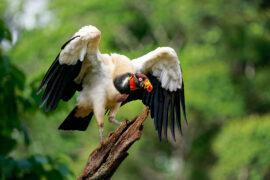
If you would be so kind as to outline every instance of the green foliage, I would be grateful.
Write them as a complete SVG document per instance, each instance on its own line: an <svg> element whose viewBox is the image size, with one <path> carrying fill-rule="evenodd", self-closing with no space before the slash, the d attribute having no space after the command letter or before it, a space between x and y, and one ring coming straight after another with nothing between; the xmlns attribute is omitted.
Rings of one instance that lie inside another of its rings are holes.
<svg viewBox="0 0 270 180"><path fill-rule="evenodd" d="M8 57L4 55L1 47L0 52L0 92L1 90L0 99L0 107L1 105L0 114L1 119L0 124L1 129L0 134L1 144L6 144L6 146L1 149L0 154L6 154L14 148L15 144L15 140L11 136L12 132L14 128L20 129L20 122L18 116L17 97L20 98L20 94L24 87L25 77L23 73L13 65L10 62ZM1 41L5 39L7 40L11 40L10 32L1 19L0 21L0 39Z"/></svg>
<svg viewBox="0 0 270 180"><path fill-rule="evenodd" d="M186 63L184 64L186 71L184 71L185 81L186 81L187 95L188 102L195 113L207 120L211 121L215 121L220 118L227 117L233 117L238 116L242 114L244 110L243 106L242 97L238 96L230 79L230 74L228 65L224 62L216 58L220 58L215 51L214 47L207 45L202 46L195 45L187 47L183 50L181 58L184 59Z"/></svg>
<svg viewBox="0 0 270 180"><path fill-rule="evenodd" d="M60 179L66 179L72 175L72 174L65 164L63 164L55 160L48 156L38 155L33 155L26 159L16 160L10 157L4 157L0 156L0 169L1 167L0 175L2 179Z"/></svg>
<svg viewBox="0 0 270 180"><path fill-rule="evenodd" d="M30 105L29 100L24 97L23 94L25 87L25 77L24 73L11 63L9 58L3 54L3 49L0 45L0 105L0 115L1 119L0 124L0 142L1 146L0 153L0 175L1 179L40 179L44 178L49 179L65 179L72 174L65 164L59 162L49 156L37 155L32 155L28 158L18 160L10 156L10 154L16 147L17 141L14 137L14 131L18 131L24 138L25 145L29 145L29 135L22 121L22 114L21 110L26 110L28 105ZM11 34L8 28L2 19L0 19L0 41L5 40L11 41Z"/></svg>
<svg viewBox="0 0 270 180"><path fill-rule="evenodd" d="M270 126L270 118L269 114L264 116L252 116L245 119L234 120L226 124L222 129L219 135L215 139L213 144L213 148L218 158L216 166L212 170L213 179L235 179L243 177L247 177L251 179L261 179L266 178L267 173L269 173L270 151L270 136L269 132Z"/></svg>
<svg viewBox="0 0 270 180"><path fill-rule="evenodd" d="M3 40L5 39L11 41L12 39L11 38L11 34L9 30L3 20L4 19L0 19L0 31L1 29L0 34L0 44L2 41Z"/></svg>

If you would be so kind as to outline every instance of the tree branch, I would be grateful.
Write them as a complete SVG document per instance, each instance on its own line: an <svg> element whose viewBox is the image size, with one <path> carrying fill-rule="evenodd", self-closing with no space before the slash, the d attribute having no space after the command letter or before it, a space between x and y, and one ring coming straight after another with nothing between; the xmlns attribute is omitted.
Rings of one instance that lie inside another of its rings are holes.
<svg viewBox="0 0 270 180"><path fill-rule="evenodd" d="M81 176L77 180L86 180L109 179L114 173L121 163L128 155L128 150L132 144L140 138L142 133L144 120L145 121L149 113L149 109L147 107L138 117L131 121L126 121L122 122L118 128L112 133L109 136L102 144L91 153L84 169Z"/></svg>

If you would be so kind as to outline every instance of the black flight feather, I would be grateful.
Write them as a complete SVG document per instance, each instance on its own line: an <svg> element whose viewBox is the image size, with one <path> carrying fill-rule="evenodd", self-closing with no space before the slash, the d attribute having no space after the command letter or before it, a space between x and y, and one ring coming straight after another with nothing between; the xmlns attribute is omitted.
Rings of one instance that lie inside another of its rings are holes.
<svg viewBox="0 0 270 180"><path fill-rule="evenodd" d="M184 86L184 82L182 79L182 86L180 95L180 99L181 103L184 116L186 123L188 123L187 120L186 109L185 105L185 101Z"/></svg>
<svg viewBox="0 0 270 180"><path fill-rule="evenodd" d="M167 139L167 135L168 123L168 119L169 103L170 99L168 95L167 91L163 91L164 95L164 99L163 110L164 110L163 115L163 120L164 134L166 141Z"/></svg>
<svg viewBox="0 0 270 180"><path fill-rule="evenodd" d="M153 117L154 121L155 127L158 131L161 129L158 129L158 117L159 103L158 104L159 100L158 101L159 97L159 88L157 87L152 88L154 89L154 100L152 104L153 109L154 113L153 111L154 115Z"/></svg>
<svg viewBox="0 0 270 180"><path fill-rule="evenodd" d="M43 105L44 103L47 110L48 103L47 103L50 98L51 100L51 98L53 95L54 90L56 85L57 85L57 83L61 77L61 74L63 69L61 67L58 72L55 76L54 79L49 80L49 81L46 85L45 90L42 97L42 103Z"/></svg>
<svg viewBox="0 0 270 180"><path fill-rule="evenodd" d="M82 85L74 82L74 79L78 76L81 69L82 63L80 60L77 60L77 64L73 65L60 64L59 59L59 57L60 53L59 53L47 72L44 77L39 88L39 91L45 89L45 90L42 97L42 106L45 105L45 109L48 110L52 110L56 108L60 100L61 99L67 101L74 95L77 90L81 90L82 89ZM60 49L64 49L68 43L72 42L71 41L80 36L75 36L65 43Z"/></svg>
<svg viewBox="0 0 270 180"><path fill-rule="evenodd" d="M53 75L57 72L57 67L58 69L60 64L59 61L60 52L55 59L53 63L48 70L43 79L38 89L38 92L40 92L40 91L44 85L49 81L47 80L50 80ZM67 42L62 45L61 49L64 49L68 43L69 43L74 39L80 36L76 36L74 37L73 37L67 41Z"/></svg>
<svg viewBox="0 0 270 180"><path fill-rule="evenodd" d="M50 93L49 96L50 96L45 103L48 110L52 110L56 108L61 98L62 99L69 100L74 94L77 90L75 86L68 86L69 84L74 83L75 83L74 80L78 75L79 74L82 63L79 59L75 65L68 65L62 64L64 65L58 65L61 66L57 78L53 79L51 79L46 87L45 92L46 92L46 89L50 89ZM55 86L49 86L49 85L52 81L54 85ZM71 90L73 94L70 94ZM44 93L45 96L47 94L45 93Z"/></svg>
<svg viewBox="0 0 270 180"><path fill-rule="evenodd" d="M73 82L71 82L66 86L70 88L66 88L62 95L62 99L63 101L67 101L72 98L72 97L75 93L77 91L81 91L82 89L82 84L78 84L72 81Z"/></svg>
<svg viewBox="0 0 270 180"><path fill-rule="evenodd" d="M165 119L163 119L163 110L164 106L163 108L164 103L163 94L161 87L158 87L159 91L158 93L159 93L158 109L158 115L157 119L158 129L158 134L160 141L161 139L162 133L162 129L163 121L165 121Z"/></svg>
<svg viewBox="0 0 270 180"><path fill-rule="evenodd" d="M65 72L69 74L69 76L65 74L62 79L60 88L58 90L56 94L55 92L55 96L51 104L52 107L50 108L55 109L60 99L64 99L61 97L63 97L66 91L70 91L68 89L72 88L68 86L67 85L71 83L69 82L73 82L73 81L79 73L79 71L76 71L76 65L71 66L67 65L63 65L64 71Z"/></svg>
<svg viewBox="0 0 270 180"><path fill-rule="evenodd" d="M55 101L58 97L60 92L60 89L64 86L63 79L64 81L64 77L63 73L66 71L64 70L66 69L62 68L62 74L60 71L61 75L60 73L58 77L55 81L53 81L54 86L50 87L51 86L47 86L46 88L50 88L51 89L50 92L49 97L46 103L46 106L47 110L53 110L54 104L59 103Z"/></svg>
<svg viewBox="0 0 270 180"><path fill-rule="evenodd" d="M170 95L171 97L171 101L169 106L170 110L170 124L171 134L174 140L175 140L175 120L174 105L175 105L174 102L174 98L172 94Z"/></svg>
<svg viewBox="0 0 270 180"><path fill-rule="evenodd" d="M180 91L179 89L176 93L175 91L175 106L174 106L176 114L176 122L179 130L182 135L181 120L181 112L180 97Z"/></svg>
<svg viewBox="0 0 270 180"><path fill-rule="evenodd" d="M66 75L62 75L61 82L60 84L59 82L59 87L57 87L56 92L55 90L54 96L52 100L49 105L50 109L54 109L56 108L58 103L62 97L63 93L64 92L66 88L70 88L71 87L66 87L67 83L71 80L68 78L72 78L71 79L73 78ZM67 67L68 66L64 66L63 69L65 70L63 70L64 72L68 72ZM74 67L71 67L71 71L73 68Z"/></svg>
<svg viewBox="0 0 270 180"><path fill-rule="evenodd" d="M46 73L38 89L38 95L44 87L45 87L52 77L56 75L59 70L59 62L58 60L59 54L58 54L52 65L51 65L49 69Z"/></svg>
<svg viewBox="0 0 270 180"><path fill-rule="evenodd" d="M151 117L154 121L154 125L160 139L162 135L162 131L167 140L167 133L168 125L170 122L170 127L171 135L175 141L175 122L181 133L182 132L181 127L181 106L182 104L183 115L186 120L185 102L184 95L184 85L182 85L182 88L172 92L168 90L162 88L161 84L157 78L151 74L147 74L147 78L148 77L153 87L153 91L147 92L146 90L140 89L134 91L130 91L129 97L121 104L123 105L129 102L137 99L141 99L144 104L150 108Z"/></svg>
<svg viewBox="0 0 270 180"><path fill-rule="evenodd" d="M61 124L58 128L58 129L65 130L74 130L85 131L87 128L90 122L93 115L93 112L91 112L88 116L81 118L83 117L76 117L75 115L77 108L75 107L66 118Z"/></svg>

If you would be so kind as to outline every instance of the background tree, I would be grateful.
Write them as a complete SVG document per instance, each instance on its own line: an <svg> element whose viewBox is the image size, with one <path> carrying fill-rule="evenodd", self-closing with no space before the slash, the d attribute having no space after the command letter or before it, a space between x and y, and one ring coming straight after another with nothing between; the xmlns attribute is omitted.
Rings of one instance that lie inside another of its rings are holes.
<svg viewBox="0 0 270 180"><path fill-rule="evenodd" d="M24 122L24 114L32 108L30 100L28 97L24 97L25 85L25 74L14 65L10 61L9 57L4 54L4 48L0 46L0 108L0 115L1 119L0 124L0 142L1 146L0 153L0 175L1 179L40 179L44 178L49 179L64 179L72 175L71 171L61 162L49 156L29 153L27 157L18 159L14 156L12 156L12 152L16 150L18 138L23 138L24 142L25 151L27 151L27 147L31 142L27 128ZM4 21L0 18L0 44L4 41L12 41L12 37L10 32Z"/></svg>

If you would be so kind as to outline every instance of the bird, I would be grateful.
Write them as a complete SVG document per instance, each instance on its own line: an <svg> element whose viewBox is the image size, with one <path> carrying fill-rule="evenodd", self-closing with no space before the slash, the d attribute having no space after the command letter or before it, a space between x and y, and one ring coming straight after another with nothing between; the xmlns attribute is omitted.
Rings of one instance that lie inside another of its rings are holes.
<svg viewBox="0 0 270 180"><path fill-rule="evenodd" d="M96 27L92 25L88 25L79 29L67 42L63 44L59 52L54 61L45 74L38 89L38 93L43 93L41 100L41 107L43 107L48 111L55 110L61 100L65 101L69 101L78 90L79 94L75 106L58 128L61 130L74 130L85 131L94 115L98 125L100 141L104 141L104 116L107 111L109 122L117 124L121 123L115 117L120 107L134 100L141 100L144 105L149 107L151 116L160 141L164 136L167 140L167 129L170 127L172 137L175 141L175 130L177 125L180 133L182 133L181 124L181 115L187 121L186 114L183 77L179 59L175 50L170 47L159 47L152 51L140 57L131 60L126 56L115 53L107 54L100 52L99 47L101 36L101 31Z"/></svg>

